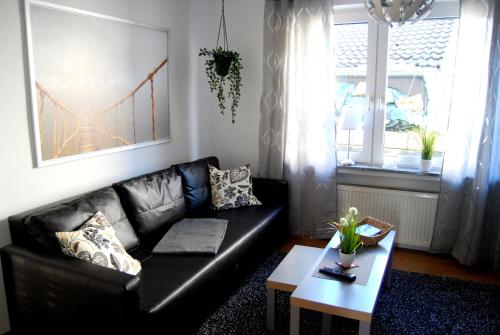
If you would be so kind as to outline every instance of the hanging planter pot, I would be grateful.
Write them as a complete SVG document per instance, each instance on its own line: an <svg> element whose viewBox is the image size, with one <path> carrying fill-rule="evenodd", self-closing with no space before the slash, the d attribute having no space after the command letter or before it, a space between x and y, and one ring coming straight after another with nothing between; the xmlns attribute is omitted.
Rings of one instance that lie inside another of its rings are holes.
<svg viewBox="0 0 500 335"><path fill-rule="evenodd" d="M215 68L217 75L224 77L228 75L229 71L232 61L232 59L230 55L223 53L219 53L221 54L214 54Z"/></svg>
<svg viewBox="0 0 500 335"><path fill-rule="evenodd" d="M230 109L232 114L232 123L235 123L236 113L240 98L240 91L242 86L241 79L241 71L243 67L241 64L241 59L239 53L235 51L229 50L226 27L224 9L224 0L222 0L222 9L216 48L209 50L205 48L200 49L199 56L206 56L205 67L209 85L211 92L216 92L220 112L224 115L226 98L227 95L232 101ZM218 44L221 40L221 45Z"/></svg>

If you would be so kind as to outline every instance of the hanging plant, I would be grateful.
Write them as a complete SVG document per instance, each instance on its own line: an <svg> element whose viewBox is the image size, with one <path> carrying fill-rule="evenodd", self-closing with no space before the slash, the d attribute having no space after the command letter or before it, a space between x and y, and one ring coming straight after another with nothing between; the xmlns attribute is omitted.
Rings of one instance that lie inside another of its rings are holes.
<svg viewBox="0 0 500 335"><path fill-rule="evenodd" d="M224 0L222 0L222 9L216 48L209 50L205 48L200 49L199 56L203 56L208 57L205 62L206 73L208 78L209 87L211 92L217 92L218 104L221 114L224 114L226 101L226 94L232 100L231 105L232 123L235 123L236 115L236 110L238 106L241 94L240 92L242 85L241 79L242 61L238 52L229 50L227 36L224 9ZM223 38L221 47L219 44L221 33ZM229 83L228 89L225 93L227 83Z"/></svg>

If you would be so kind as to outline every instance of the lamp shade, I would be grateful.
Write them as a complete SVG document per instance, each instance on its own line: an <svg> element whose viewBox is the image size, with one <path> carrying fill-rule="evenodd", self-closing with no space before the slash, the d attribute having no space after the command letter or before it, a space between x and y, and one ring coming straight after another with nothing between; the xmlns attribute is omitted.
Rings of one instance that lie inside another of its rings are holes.
<svg viewBox="0 0 500 335"><path fill-rule="evenodd" d="M429 14L434 5L434 0L365 0L365 6L372 17L378 22L392 26L394 24L401 25L406 22L413 23L419 21Z"/></svg>
<svg viewBox="0 0 500 335"><path fill-rule="evenodd" d="M346 105L342 110L340 125L341 129L348 130L355 130L363 128L363 109L361 106L351 105Z"/></svg>

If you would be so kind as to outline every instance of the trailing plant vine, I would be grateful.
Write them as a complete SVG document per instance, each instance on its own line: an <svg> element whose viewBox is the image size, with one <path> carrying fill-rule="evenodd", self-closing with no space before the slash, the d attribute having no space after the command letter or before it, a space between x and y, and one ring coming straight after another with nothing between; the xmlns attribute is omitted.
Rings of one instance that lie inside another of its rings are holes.
<svg viewBox="0 0 500 335"><path fill-rule="evenodd" d="M235 51L229 50L227 38L224 10L224 0L222 0L222 11L219 26L219 31L216 48L209 50L205 48L200 49L199 56L203 56L207 57L205 64L206 74L208 78L209 87L211 92L216 92L219 108L222 115L226 108L226 96L225 92L227 84L229 84L227 95L231 100L231 107L232 123L235 123L236 113L241 95L242 80L241 76L242 64L242 60L239 53ZM219 41L222 31L223 37L222 46L219 46Z"/></svg>
<svg viewBox="0 0 500 335"><path fill-rule="evenodd" d="M242 68L240 55L237 51L225 50L221 47L218 47L212 50L209 50L205 48L200 49L199 56L204 56L208 57L205 62L206 73L210 90L217 93L218 105L221 113L224 114L226 101L224 91L228 82L229 84L229 89L226 94L232 99L231 107L232 121L235 124L236 112L240 100L242 83L241 72ZM230 63L227 75L221 75L217 73L216 62L217 57L225 58L225 61L230 61Z"/></svg>

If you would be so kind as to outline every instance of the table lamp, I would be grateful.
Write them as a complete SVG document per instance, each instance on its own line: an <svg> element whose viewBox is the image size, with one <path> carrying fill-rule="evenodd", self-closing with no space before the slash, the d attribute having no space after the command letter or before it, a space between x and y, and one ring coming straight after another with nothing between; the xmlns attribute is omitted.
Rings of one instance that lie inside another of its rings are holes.
<svg viewBox="0 0 500 335"><path fill-rule="evenodd" d="M351 130L355 130L362 129L363 125L363 121L362 119L363 115L363 111L361 106L348 105L343 108L342 111L340 124L340 128L344 130L348 130L348 149L347 158L341 161L341 165L346 166L352 166L356 164L350 157L350 140Z"/></svg>

